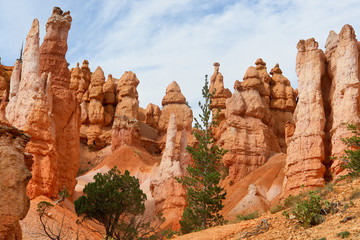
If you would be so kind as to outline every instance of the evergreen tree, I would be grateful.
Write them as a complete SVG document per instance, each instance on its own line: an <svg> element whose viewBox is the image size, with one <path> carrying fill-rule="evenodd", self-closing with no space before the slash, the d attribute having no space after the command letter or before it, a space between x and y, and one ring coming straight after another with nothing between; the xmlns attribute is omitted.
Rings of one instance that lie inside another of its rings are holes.
<svg viewBox="0 0 360 240"><path fill-rule="evenodd" d="M140 188L139 180L131 175L127 169L123 175L116 167L113 168L107 173L99 173L94 176L95 181L87 184L83 190L84 195L74 202L77 215L94 221L104 226L106 233L105 239L138 239L138 227L149 227L148 224L140 224L141 226L136 222L136 217L143 214L145 210L145 204L146 196Z"/></svg>
<svg viewBox="0 0 360 240"><path fill-rule="evenodd" d="M199 114L200 122L195 118L195 127L200 131L195 131L194 135L198 141L197 147L186 146L187 151L191 154L195 165L186 167L189 175L176 180L186 186L187 192L187 201L188 205L183 213L182 220L180 220L181 230L182 233L187 233L226 223L220 212L224 206L221 202L225 199L226 193L223 188L218 186L221 175L218 169L220 169L220 161L226 152L225 150L214 144L214 139L212 135L212 129L216 127L218 114L211 119L212 112L210 108L211 98L213 94L209 92L207 74L205 77L205 84L202 90L202 94L205 101L204 105L198 102L203 114Z"/></svg>

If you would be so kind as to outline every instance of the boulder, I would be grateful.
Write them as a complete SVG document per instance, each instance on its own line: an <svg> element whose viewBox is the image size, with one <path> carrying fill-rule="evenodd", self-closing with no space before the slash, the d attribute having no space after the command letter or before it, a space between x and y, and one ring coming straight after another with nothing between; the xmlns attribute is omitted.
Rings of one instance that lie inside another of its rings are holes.
<svg viewBox="0 0 360 240"><path fill-rule="evenodd" d="M31 174L27 167L27 166L32 167L31 155L25 153L25 145L30 140L30 136L15 128L0 125L0 174L2 179L0 182L0 239L13 240L22 239L22 231L19 222L22 219L26 216L30 206L30 200L26 193L26 188L28 183L31 178Z"/></svg>

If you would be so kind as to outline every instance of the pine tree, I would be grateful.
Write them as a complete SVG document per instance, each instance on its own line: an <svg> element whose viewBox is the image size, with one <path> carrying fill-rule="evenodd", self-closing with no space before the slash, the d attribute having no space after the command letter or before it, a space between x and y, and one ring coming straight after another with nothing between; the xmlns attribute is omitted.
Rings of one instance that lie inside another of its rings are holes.
<svg viewBox="0 0 360 240"><path fill-rule="evenodd" d="M195 131L194 135L198 141L198 145L194 147L187 146L187 151L191 154L195 164L187 167L187 171L190 175L176 180L186 186L187 192L187 201L188 205L183 213L182 220L180 220L181 230L182 233L187 233L226 223L220 212L224 206L222 202L225 199L226 193L223 188L218 186L221 175L219 171L220 167L220 160L227 151L214 144L214 139L212 135L212 130L217 124L217 118L218 114L211 119L212 112L210 108L211 98L213 94L209 93L207 74L205 77L205 84L202 90L202 94L205 101L204 105L198 102L203 114L199 114L200 122L195 118L195 127L200 131Z"/></svg>

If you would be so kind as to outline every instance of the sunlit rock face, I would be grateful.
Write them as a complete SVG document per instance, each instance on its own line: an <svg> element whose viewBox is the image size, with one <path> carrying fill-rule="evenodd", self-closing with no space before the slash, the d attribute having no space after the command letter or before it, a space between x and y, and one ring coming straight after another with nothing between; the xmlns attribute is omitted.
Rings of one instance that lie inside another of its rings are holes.
<svg viewBox="0 0 360 240"><path fill-rule="evenodd" d="M176 120L178 132L177 141L177 145L179 145L180 133L182 130L186 130L190 138L192 126L193 117L193 113L190 107L186 103L186 99L182 93L179 85L174 81L168 85L166 89L166 93L162 100L163 107L161 113L158 123L158 131L160 136L159 143L160 147L162 150L165 148L166 136L167 129L171 115L174 114L176 115Z"/></svg>
<svg viewBox="0 0 360 240"><path fill-rule="evenodd" d="M220 143L224 149L228 151L223 158L224 163L229 169L229 181L234 182L238 181L259 167L266 163L270 156L275 153L281 152L280 146L276 136L273 131L272 127L274 123L268 104L265 97L261 95L259 90L262 85L262 80L258 72L255 67L249 67L245 74L243 82L236 81L234 85L235 91L230 98L226 99L226 113L225 111L226 122L224 126L224 130L221 136Z"/></svg>
<svg viewBox="0 0 360 240"><path fill-rule="evenodd" d="M41 74L46 73L51 74L51 82L50 91L52 95L52 112L54 124L55 142L55 146L58 155L57 162L58 179L56 192L63 189L65 185L71 195L76 183L75 177L78 171L79 164L80 144L79 140L80 134L80 108L77 102L76 96L70 88L70 74L65 57L67 50L67 42L68 32L71 26L72 19L69 12L63 12L59 7L54 7L53 12L46 24L46 34L43 42L40 48L40 61L39 70Z"/></svg>
<svg viewBox="0 0 360 240"><path fill-rule="evenodd" d="M30 140L30 136L22 132L15 128L2 125L0 125L0 175L2 179L0 182L0 239L13 240L22 238L22 231L18 221L25 217L30 207L30 202L29 198L26 194L26 188L31 176L27 166L31 167L32 161L30 155L25 153L25 145Z"/></svg>
<svg viewBox="0 0 360 240"><path fill-rule="evenodd" d="M218 123L217 127L213 128L213 133L215 140L217 140L221 137L223 127L225 123L225 118L226 100L232 96L232 95L229 89L225 88L224 87L223 75L219 72L220 63L216 62L213 64L214 68L214 72L210 80L209 91L211 95L212 93L210 108L212 111L213 116L219 115L217 116Z"/></svg>
<svg viewBox="0 0 360 240"><path fill-rule="evenodd" d="M5 111L10 124L23 130L33 137L26 147L27 151L34 155L34 163L32 171L33 177L28 186L28 193L31 198L41 195L53 197L65 186L71 194L75 185L75 179L78 169L79 145L80 113L75 94L70 89L70 75L65 57L67 49L67 34L70 28L71 20L69 13L63 13L60 8L55 7L52 15L46 25L46 34L42 46L39 48L39 21L35 19L27 36L22 62L15 62L14 72L10 86L10 101Z"/></svg>
<svg viewBox="0 0 360 240"><path fill-rule="evenodd" d="M312 38L305 41L300 39L297 47L298 51L296 62L296 72L298 76L299 86L299 100L294 115L295 130L292 136L289 138L288 153L285 172L287 179L285 190L288 193L299 193L301 185L305 189L323 186L325 182L324 180L325 166L322 164L325 158L324 145L324 138L325 116L321 86L321 82L325 72L325 57L323 51L318 49L318 43Z"/></svg>

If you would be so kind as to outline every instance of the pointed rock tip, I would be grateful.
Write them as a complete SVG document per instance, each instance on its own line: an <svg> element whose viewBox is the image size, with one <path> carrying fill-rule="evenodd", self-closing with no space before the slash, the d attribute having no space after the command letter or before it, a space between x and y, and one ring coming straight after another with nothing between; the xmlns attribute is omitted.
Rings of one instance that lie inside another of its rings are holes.
<svg viewBox="0 0 360 240"><path fill-rule="evenodd" d="M261 59L263 58L258 58L255 63L255 65L259 65L266 66L266 63Z"/></svg>
<svg viewBox="0 0 360 240"><path fill-rule="evenodd" d="M166 90L166 94L170 92L177 92L181 93L181 91L180 87L176 81L171 82L167 87Z"/></svg>
<svg viewBox="0 0 360 240"><path fill-rule="evenodd" d="M39 35L39 23L38 19L35 18L32 23L31 29L30 30L28 34L28 38L30 36Z"/></svg>
<svg viewBox="0 0 360 240"><path fill-rule="evenodd" d="M352 26L348 24L346 24L346 26L345 24L339 34L339 38L342 39L352 39L352 40L356 39L356 38L355 32Z"/></svg>
<svg viewBox="0 0 360 240"><path fill-rule="evenodd" d="M278 63L275 64L277 65L273 66L275 67L271 69L270 74L273 75L276 73L278 74L282 74L282 70L280 68Z"/></svg>

